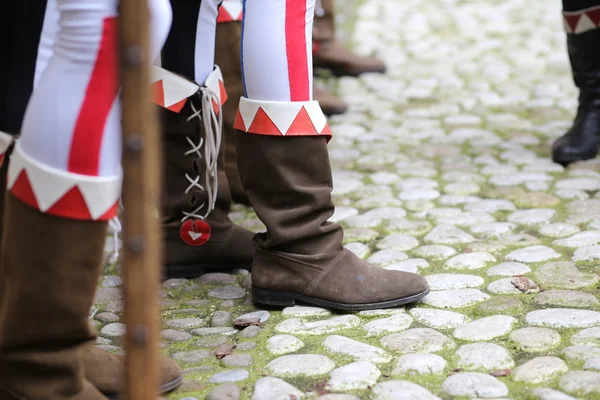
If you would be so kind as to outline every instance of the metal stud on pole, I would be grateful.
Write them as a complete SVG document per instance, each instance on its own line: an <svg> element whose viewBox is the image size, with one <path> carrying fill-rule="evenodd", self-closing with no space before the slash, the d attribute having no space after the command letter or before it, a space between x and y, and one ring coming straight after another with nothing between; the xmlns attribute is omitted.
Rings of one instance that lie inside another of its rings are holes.
<svg viewBox="0 0 600 400"><path fill-rule="evenodd" d="M161 247L159 227L155 209L160 185L160 147L155 110L151 102L149 71L149 14L147 0L120 0L120 55L122 88L123 166L124 174L123 193L124 217L123 230L124 317L127 328L125 344L126 357L125 395L127 400L152 400L157 398L158 379L158 307L157 292L160 271Z"/></svg>

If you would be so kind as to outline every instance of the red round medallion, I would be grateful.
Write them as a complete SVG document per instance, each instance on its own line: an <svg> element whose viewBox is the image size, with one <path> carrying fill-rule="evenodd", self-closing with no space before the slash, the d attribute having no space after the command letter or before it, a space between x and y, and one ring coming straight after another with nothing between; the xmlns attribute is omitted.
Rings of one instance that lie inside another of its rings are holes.
<svg viewBox="0 0 600 400"><path fill-rule="evenodd" d="M200 220L195 220L187 219L182 225L180 229L180 236L185 243L191 246L200 246L206 243L210 239L211 233L211 228L209 224L204 221Z"/></svg>

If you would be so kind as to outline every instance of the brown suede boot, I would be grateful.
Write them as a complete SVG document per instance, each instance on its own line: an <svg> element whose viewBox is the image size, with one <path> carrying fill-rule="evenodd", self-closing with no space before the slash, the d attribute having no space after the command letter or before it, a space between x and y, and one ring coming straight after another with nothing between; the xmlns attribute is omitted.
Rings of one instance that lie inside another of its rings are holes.
<svg viewBox="0 0 600 400"><path fill-rule="evenodd" d="M209 82L215 79L212 75L207 79L207 85L189 99L179 114L162 108L165 179L162 212L166 246L166 278L189 278L196 277L208 270L250 269L253 256L252 233L232 223L228 216L231 206L231 197L227 178L223 166L223 155L219 150L221 142L221 128L214 108L221 108L216 103L215 93L208 88ZM215 69L214 74L219 76L218 80L222 82L219 70Z"/></svg>
<svg viewBox="0 0 600 400"><path fill-rule="evenodd" d="M328 116L334 115L338 115L346 113L348 107L346 103L338 97L326 91L315 86L313 90L313 94L314 100L318 101L324 114Z"/></svg>
<svg viewBox="0 0 600 400"><path fill-rule="evenodd" d="M104 394L111 398L117 398L123 388L124 366L124 359L120 356L116 355L90 344L83 347L81 354L85 378ZM159 369L159 377L160 381L158 391L160 395L171 391L180 386L183 381L183 375L181 369L175 361L165 357L161 357Z"/></svg>
<svg viewBox="0 0 600 400"><path fill-rule="evenodd" d="M2 247L0 279L2 286L0 293L1 310L0 315L0 398L4 400L107 400L85 377L81 359L82 346L94 338L94 334L90 329L88 318L101 268L107 222L83 221L56 217L34 210L9 193L6 197L4 235Z"/></svg>
<svg viewBox="0 0 600 400"><path fill-rule="evenodd" d="M82 346L81 353L81 358L84 371L84 377L94 386L104 394L110 398L115 397L122 390L123 366L123 358L95 346L95 335L89 341ZM176 362L163 356L160 363L160 379L159 394L166 393L178 387L183 382L183 375L179 367ZM8 161L13 149L12 144L2 156L4 162L0 162L0 227L3 227L4 207L4 200L6 196L6 182L8 167ZM0 244L1 242L3 230L0 228Z"/></svg>
<svg viewBox="0 0 600 400"><path fill-rule="evenodd" d="M230 21L217 24L216 37L215 63L220 66L230 100L222 106L223 120L223 137L224 167L227 177L233 202L249 205L249 201L242 185L237 166L237 152L235 142L235 131L233 127L236 115L239 100L244 94L240 57L241 51L241 35L242 25L241 21Z"/></svg>
<svg viewBox="0 0 600 400"><path fill-rule="evenodd" d="M332 179L326 142L329 131L325 123L325 118L315 102L261 102L242 98L236 128L241 129L236 138L240 174L253 208L267 228L267 232L255 235L254 242L257 249L252 267L252 296L255 303L276 306L292 306L297 301L332 309L350 311L392 307L413 302L422 298L429 292L426 280L418 275L406 272L388 271L368 264L342 246L343 231L340 225L328 221L335 209L331 199ZM281 134L273 134L276 127ZM251 110L259 110L252 116Z"/></svg>
<svg viewBox="0 0 600 400"><path fill-rule="evenodd" d="M348 50L341 41L336 40L334 7L333 0L320 0L321 8L318 0L316 14L313 27L313 64L315 68L321 68L330 70L336 76L358 76L364 73L383 73L387 70L385 64L380 60L374 57L365 57L357 55Z"/></svg>

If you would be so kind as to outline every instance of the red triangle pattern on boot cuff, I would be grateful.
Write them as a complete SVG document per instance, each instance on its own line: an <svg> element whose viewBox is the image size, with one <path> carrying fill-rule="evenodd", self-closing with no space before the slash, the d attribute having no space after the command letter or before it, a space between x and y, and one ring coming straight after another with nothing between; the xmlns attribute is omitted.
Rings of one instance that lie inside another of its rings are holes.
<svg viewBox="0 0 600 400"><path fill-rule="evenodd" d="M241 0L224 0L220 7L217 19L217 23L237 22L242 21L243 17L243 5Z"/></svg>
<svg viewBox="0 0 600 400"><path fill-rule="evenodd" d="M285 136L327 136L329 141L331 133L325 117L317 101L295 102L278 102L253 100L241 97L239 107L234 124L234 128L245 132L264 135Z"/></svg>
<svg viewBox="0 0 600 400"><path fill-rule="evenodd" d="M82 175L64 171L42 164L24 153L17 142L9 165L7 185L12 194L26 204L44 213L70 219L103 221L111 219L117 215L121 184L121 176L109 177L99 177Z"/></svg>
<svg viewBox="0 0 600 400"><path fill-rule="evenodd" d="M564 26L567 33L572 34L580 34L591 30L600 28L600 6L596 6L594 7L574 12L563 12L564 22Z"/></svg>

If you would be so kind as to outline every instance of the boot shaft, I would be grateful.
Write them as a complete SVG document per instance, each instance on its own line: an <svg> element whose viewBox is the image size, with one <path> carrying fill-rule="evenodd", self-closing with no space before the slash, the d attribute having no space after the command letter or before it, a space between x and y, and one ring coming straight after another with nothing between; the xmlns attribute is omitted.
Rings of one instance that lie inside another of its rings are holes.
<svg viewBox="0 0 600 400"><path fill-rule="evenodd" d="M600 13L600 6L595 8L587 9L571 12L564 11L564 17L565 27L567 34L567 45L568 53L576 86L581 89L582 95L596 98L600 97L600 53L598 50L600 43L600 28L594 25L589 15Z"/></svg>

